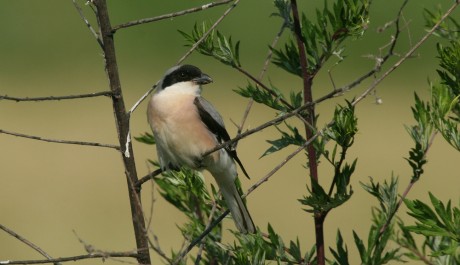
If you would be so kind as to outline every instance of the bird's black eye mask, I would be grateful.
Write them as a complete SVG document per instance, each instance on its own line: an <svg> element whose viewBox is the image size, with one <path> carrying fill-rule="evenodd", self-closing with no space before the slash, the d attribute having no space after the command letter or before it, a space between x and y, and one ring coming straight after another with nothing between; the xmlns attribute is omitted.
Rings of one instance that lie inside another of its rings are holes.
<svg viewBox="0 0 460 265"><path fill-rule="evenodd" d="M180 82L190 81L201 76L202 74L201 70L198 68L194 66L190 65L183 65L167 75L165 77L162 84L162 89L163 89L170 86Z"/></svg>

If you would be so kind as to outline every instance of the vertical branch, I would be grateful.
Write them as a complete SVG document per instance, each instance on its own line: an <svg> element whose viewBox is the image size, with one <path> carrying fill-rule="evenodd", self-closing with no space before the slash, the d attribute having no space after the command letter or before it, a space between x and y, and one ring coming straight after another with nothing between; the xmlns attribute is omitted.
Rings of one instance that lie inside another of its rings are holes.
<svg viewBox="0 0 460 265"><path fill-rule="evenodd" d="M110 90L112 91L112 97L113 107L116 123L117 130L125 172L127 179L132 218L138 255L137 259L140 264L151 264L149 252L147 235L145 231L145 223L142 209L140 203L140 190L135 190L134 185L138 181L131 141L127 145L126 142L129 132L129 115L127 114L122 94L121 86L117 63L113 36L106 1L104 0L95 0L93 3L95 4L97 13L96 13L101 33L105 62L105 66L109 81ZM131 155L128 156L124 155L127 150Z"/></svg>
<svg viewBox="0 0 460 265"><path fill-rule="evenodd" d="M304 104L307 103L313 102L312 87L313 75L308 72L308 65L307 55L304 47L304 43L300 26L299 14L296 0L291 0L291 7L293 16L294 32L299 52L303 86ZM324 265L325 263L324 236L323 225L326 214L321 212L314 214L316 245L318 265ZM307 148L308 165L312 182L318 182L318 172L317 153L312 143ZM305 124L306 137L308 139L312 138L315 134L314 128L315 124L315 112L314 105L313 105L307 109L304 119L314 127L312 128ZM315 194L314 186L316 185L312 185L312 190Z"/></svg>

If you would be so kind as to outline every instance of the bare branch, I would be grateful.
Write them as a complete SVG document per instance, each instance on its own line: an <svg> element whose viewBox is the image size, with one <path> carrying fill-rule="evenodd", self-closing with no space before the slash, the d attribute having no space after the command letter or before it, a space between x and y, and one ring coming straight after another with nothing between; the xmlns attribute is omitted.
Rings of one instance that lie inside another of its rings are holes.
<svg viewBox="0 0 460 265"><path fill-rule="evenodd" d="M390 74L396 69L405 61L412 56L413 53L429 38L442 23L446 18L450 16L450 15L460 3L460 1L456 1L444 14L436 24L416 43L409 51L379 78L374 81L361 95L352 102L353 105L355 105L369 95L376 87L381 82Z"/></svg>
<svg viewBox="0 0 460 265"><path fill-rule="evenodd" d="M131 210L131 214L135 237L137 252L136 256L138 263L145 264L150 264L151 262L148 245L147 235L145 231L145 222L140 200L140 192L137 192L135 188L138 178L132 146L130 142L125 141L130 134L129 129L129 115L127 114L125 104L122 93L122 88L118 68L112 29L106 0L93 0L92 2L96 9L96 15L103 44L102 48L105 61L105 67L108 78L109 86L112 93L112 103L115 119L119 143L121 149L125 175L128 183L128 191ZM128 156L125 155L127 152L132 155Z"/></svg>
<svg viewBox="0 0 460 265"><path fill-rule="evenodd" d="M113 252L95 253L91 253L83 255L72 256L66 257L55 258L43 260L0 260L0 265L24 264L39 264L54 263L74 261L89 259L95 259L99 258L104 259L116 257L133 258L137 258L138 256L136 251L129 251L125 252Z"/></svg>
<svg viewBox="0 0 460 265"><path fill-rule="evenodd" d="M75 0L72 0L73 3L77 11L84 22L93 35L96 39L100 47L103 48L103 44L102 40L99 35L93 28L89 22L84 15L82 10L78 4L77 4Z"/></svg>
<svg viewBox="0 0 460 265"><path fill-rule="evenodd" d="M39 247L25 238L18 234L17 233L1 224L0 225L0 229L1 229L12 236L16 238L20 241L22 242L36 251L49 260L53 258L52 257ZM57 265L60 263L58 262L53 262ZM1 264L3 264L1 260L0 263Z"/></svg>
<svg viewBox="0 0 460 265"><path fill-rule="evenodd" d="M141 188L143 183L147 182L149 180L154 178L163 172L163 170L162 169L158 169L150 173L138 180L135 186L136 189L140 189Z"/></svg>
<svg viewBox="0 0 460 265"><path fill-rule="evenodd" d="M240 0L235 0L233 4L227 9L219 19L217 19L215 23L209 28L207 32L203 34L203 35L190 49L185 55L181 57L177 63L177 64L181 64L198 46L200 43L204 41L207 37L217 26L232 10L236 7Z"/></svg>
<svg viewBox="0 0 460 265"><path fill-rule="evenodd" d="M17 97L11 97L7 95L1 96L0 95L0 100L7 100L19 102L28 101L49 101L58 100L56 101L62 100L75 99L86 98L104 96L111 96L113 92L109 91L104 91L102 92L98 92L86 94L76 95L57 96L37 97L27 97L23 98Z"/></svg>
<svg viewBox="0 0 460 265"><path fill-rule="evenodd" d="M94 142L75 141L69 140L65 140L55 139L45 138L38 136L22 134L22 133L13 132L1 129L0 130L0 134L6 134L19 137L25 138L42 141L56 143L67 144L71 144L87 146L91 146L102 147L111 148L119 151L120 147L115 145L105 144Z"/></svg>
<svg viewBox="0 0 460 265"><path fill-rule="evenodd" d="M146 18L138 20L132 21L118 25L113 27L112 32L114 33L118 30L120 29L138 25L157 21L167 19L184 15L191 13L197 12L214 7L225 4L235 0L224 0L222 1L214 2L185 10L159 16L150 18Z"/></svg>

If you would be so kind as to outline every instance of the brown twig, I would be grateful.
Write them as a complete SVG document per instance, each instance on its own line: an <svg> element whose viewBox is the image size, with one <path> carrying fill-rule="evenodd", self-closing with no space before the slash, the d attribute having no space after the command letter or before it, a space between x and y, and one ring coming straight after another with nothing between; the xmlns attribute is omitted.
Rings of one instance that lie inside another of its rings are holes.
<svg viewBox="0 0 460 265"><path fill-rule="evenodd" d="M39 264L54 263L74 261L90 259L95 259L99 258L104 259L115 257L135 258L139 257L136 251L129 251L127 252L115 252L95 253L91 253L83 255L72 256L66 257L55 258L40 260L6 260L0 261L0 265L26 264Z"/></svg>
<svg viewBox="0 0 460 265"><path fill-rule="evenodd" d="M312 85L314 74L308 72L308 61L302 36L298 9L296 0L291 0L291 8L293 19L293 29L299 53L299 58L301 69L303 85L303 91L304 103L308 103L313 102ZM324 265L325 263L324 229L324 221L326 216L326 212L319 212L314 214L315 231L317 264ZM315 148L312 144L307 146L307 151L309 174L312 183L318 181L318 168L317 153ZM315 134L315 128L311 127L315 125L315 108L313 106L307 109L307 113L304 117L312 126L305 126L306 138L309 139ZM315 186L312 184L312 191L315 192Z"/></svg>
<svg viewBox="0 0 460 265"><path fill-rule="evenodd" d="M0 100L7 100L19 102L32 101L56 101L54 100L61 101L59 100L77 99L94 97L105 96L111 96L113 92L109 91L105 91L101 92L98 92L86 94L76 95L57 96L35 97L23 97L25 98L17 97L13 97L6 95L0 96Z"/></svg>
<svg viewBox="0 0 460 265"><path fill-rule="evenodd" d="M38 136L22 134L22 133L13 132L1 129L0 130L0 134L6 134L19 137L25 138L42 141L54 143L66 144L70 144L88 146L111 148L119 151L120 147L115 145L105 144L94 142L75 141L69 140L65 140L55 139L45 138Z"/></svg>
<svg viewBox="0 0 460 265"><path fill-rule="evenodd" d="M457 8L460 3L458 0L448 9L440 19L421 39L399 60L383 74L377 79L357 98L351 104L355 105L366 97L375 89L378 84L382 82L385 78L395 70L405 61L412 56L413 53L429 38L446 18L449 17L452 12Z"/></svg>
<svg viewBox="0 0 460 265"><path fill-rule="evenodd" d="M283 23L279 31L276 35L270 46L271 47L268 52L263 66L261 71L258 77L258 80L262 80L267 70L273 54L273 49L277 44L282 34L286 28L287 27L287 23ZM247 105L244 113L239 126L237 126L238 130L237 135L241 134L242 131L244 127L244 125L249 115L251 109L253 105L254 101L252 98L250 98Z"/></svg>
<svg viewBox="0 0 460 265"><path fill-rule="evenodd" d="M129 134L129 116L126 111L125 104L123 99L120 79L119 75L112 29L108 12L106 0L93 0L92 2L96 8L96 15L99 27L103 45L103 51L105 62L105 68L107 73L110 89L112 93L112 102L119 142L121 148L122 156L128 187L128 191L133 225L136 243L137 253L137 261L142 264L149 264L151 263L146 232L144 216L140 202L140 191L135 190L135 183L137 183L138 179L134 156L132 149L132 142L126 144L126 140ZM128 156L124 155L127 153L131 154Z"/></svg>
<svg viewBox="0 0 460 265"><path fill-rule="evenodd" d="M132 21L118 25L114 26L112 30L113 33L120 29L138 25L144 24L171 18L180 16L188 14L205 10L214 7L226 4L235 0L222 0L224 1L211 2L211 3L192 8L168 14L161 15L156 17L148 18Z"/></svg>
<svg viewBox="0 0 460 265"><path fill-rule="evenodd" d="M49 260L54 259L42 249L36 245L25 238L18 234L17 233L1 224L0 225L0 229L1 229L12 236L16 238L20 241L33 249ZM60 263L58 262L54 262L55 265L57 265ZM1 260L0 263L1 264L3 264Z"/></svg>
<svg viewBox="0 0 460 265"><path fill-rule="evenodd" d="M79 14L79 15L86 25L97 41L100 47L103 48L103 45L102 40L99 35L93 28L87 19L84 15L82 10L75 0L72 0L74 6Z"/></svg>
<svg viewBox="0 0 460 265"><path fill-rule="evenodd" d="M158 169L148 174L140 179L136 182L135 187L136 189L140 189L141 188L143 183L147 182L149 180L154 178L163 172L163 170L162 169Z"/></svg>

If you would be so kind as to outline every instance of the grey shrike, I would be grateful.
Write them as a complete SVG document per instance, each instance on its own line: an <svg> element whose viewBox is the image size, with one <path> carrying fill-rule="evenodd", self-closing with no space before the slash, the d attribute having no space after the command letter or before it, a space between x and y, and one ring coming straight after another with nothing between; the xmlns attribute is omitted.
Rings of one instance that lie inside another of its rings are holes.
<svg viewBox="0 0 460 265"><path fill-rule="evenodd" d="M238 192L235 183L237 172L235 161L239 164L244 174L248 176L238 157L234 148L230 146L219 150L204 157L202 155L219 144L231 139L226 130L221 116L212 105L201 96L201 86L212 82L211 78L196 67L191 65L179 65L168 70L158 84L148 105L148 121L154 134L159 162L163 170L174 169L184 166L197 170L206 169L213 175L223 195L238 230L243 233L255 233L255 227L251 217Z"/></svg>

